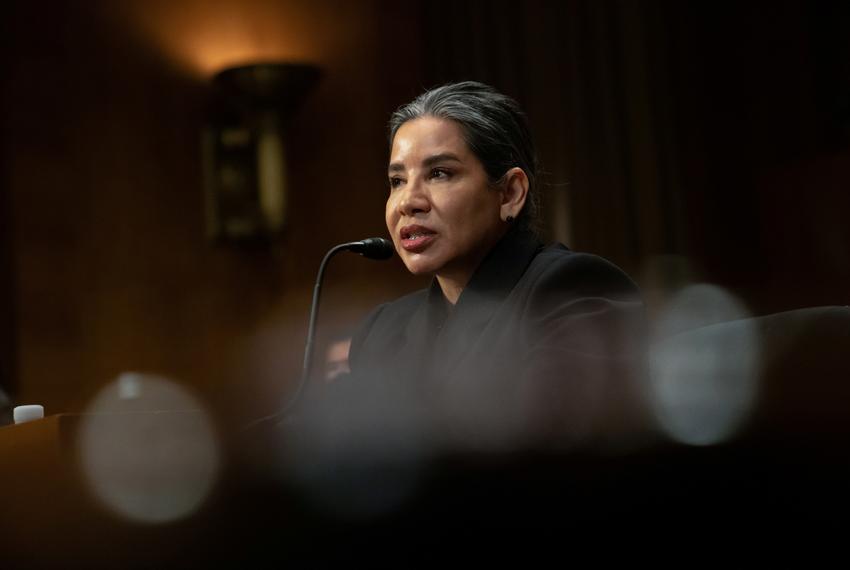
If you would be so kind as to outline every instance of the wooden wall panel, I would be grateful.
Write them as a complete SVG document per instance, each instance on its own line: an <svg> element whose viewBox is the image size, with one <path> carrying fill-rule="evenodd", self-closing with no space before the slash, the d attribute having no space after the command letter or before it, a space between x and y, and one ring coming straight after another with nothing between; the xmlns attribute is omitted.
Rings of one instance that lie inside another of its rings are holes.
<svg viewBox="0 0 850 570"><path fill-rule="evenodd" d="M284 399L300 369L312 284L321 256L333 244L383 233L386 146L384 130L393 92L384 88L378 39L383 16L377 2L234 2L201 2L56 2L50 11L19 1L11 38L16 54L5 91L9 123L3 134L10 217L14 218L13 246L12 279L3 282L17 291L17 379L22 399L45 404L48 413L82 410L103 385L125 370L147 371L176 379L223 415L238 418L264 413ZM269 43L278 28L285 41L301 42L293 52L323 68L323 79L288 126L292 218L283 240L265 253L212 248L204 239L200 140L209 94L209 76L187 66L184 50L219 49L229 33L248 42L244 57L259 44L247 40L263 32ZM330 272L322 331L349 326L375 303L415 287L398 262L377 265L358 257L338 260Z"/></svg>

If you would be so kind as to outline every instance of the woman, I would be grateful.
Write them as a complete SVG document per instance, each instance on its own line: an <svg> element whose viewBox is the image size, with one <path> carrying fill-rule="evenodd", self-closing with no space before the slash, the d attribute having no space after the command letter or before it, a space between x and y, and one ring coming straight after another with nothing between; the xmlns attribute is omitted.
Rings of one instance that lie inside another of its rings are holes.
<svg viewBox="0 0 850 570"><path fill-rule="evenodd" d="M514 100L478 82L462 82L431 89L394 113L390 123L389 195L386 206L386 225L401 259L412 274L434 276L431 287L378 307L367 318L353 338L350 357L353 376L366 380L414 387L428 404L430 426L452 442L490 447L586 442L623 427L624 412L633 405L636 342L644 313L636 285L621 270L599 257L572 252L562 245L543 247L533 230L537 209L537 167L532 139L524 116Z"/></svg>

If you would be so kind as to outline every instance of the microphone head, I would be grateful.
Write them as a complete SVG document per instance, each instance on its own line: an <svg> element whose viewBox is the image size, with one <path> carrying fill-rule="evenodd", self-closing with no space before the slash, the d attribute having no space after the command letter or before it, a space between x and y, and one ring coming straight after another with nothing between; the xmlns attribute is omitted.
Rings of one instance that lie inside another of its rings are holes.
<svg viewBox="0 0 850 570"><path fill-rule="evenodd" d="M394 247L391 241L383 238L373 237L356 242L352 250L359 253L363 256L371 259L382 260L389 259L394 254Z"/></svg>

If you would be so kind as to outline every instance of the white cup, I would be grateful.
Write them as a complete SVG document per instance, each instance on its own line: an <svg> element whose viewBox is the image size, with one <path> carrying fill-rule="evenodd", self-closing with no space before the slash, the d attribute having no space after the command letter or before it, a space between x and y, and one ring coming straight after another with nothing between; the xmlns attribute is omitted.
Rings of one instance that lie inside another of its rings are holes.
<svg viewBox="0 0 850 570"><path fill-rule="evenodd" d="M18 406L13 409L13 415L14 423L17 424L44 418L44 409L42 405L21 405L23 406Z"/></svg>

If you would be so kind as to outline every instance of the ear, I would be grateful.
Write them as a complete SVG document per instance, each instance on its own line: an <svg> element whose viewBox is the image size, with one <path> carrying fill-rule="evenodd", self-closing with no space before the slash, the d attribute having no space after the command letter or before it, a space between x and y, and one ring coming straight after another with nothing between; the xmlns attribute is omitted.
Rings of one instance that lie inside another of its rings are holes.
<svg viewBox="0 0 850 570"><path fill-rule="evenodd" d="M525 172L519 167L513 167L504 175L504 185L502 189L502 198L500 216L503 221L507 221L508 217L516 219L521 211L528 196L529 184L528 178Z"/></svg>

